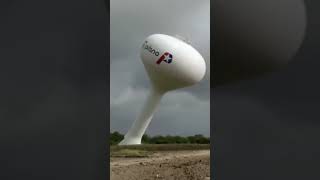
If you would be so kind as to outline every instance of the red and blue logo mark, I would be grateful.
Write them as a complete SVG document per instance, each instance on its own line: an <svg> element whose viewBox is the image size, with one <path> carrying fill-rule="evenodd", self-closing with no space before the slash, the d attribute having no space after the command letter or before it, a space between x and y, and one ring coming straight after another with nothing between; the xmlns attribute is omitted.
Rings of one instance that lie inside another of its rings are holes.
<svg viewBox="0 0 320 180"><path fill-rule="evenodd" d="M157 61L156 63L159 64L163 61L169 64L171 63L173 58L172 54L171 54L167 52L165 52Z"/></svg>

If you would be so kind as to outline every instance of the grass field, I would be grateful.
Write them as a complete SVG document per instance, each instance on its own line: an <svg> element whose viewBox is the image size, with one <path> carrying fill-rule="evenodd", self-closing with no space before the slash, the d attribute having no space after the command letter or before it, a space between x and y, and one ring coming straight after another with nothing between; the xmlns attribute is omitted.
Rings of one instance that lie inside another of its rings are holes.
<svg viewBox="0 0 320 180"><path fill-rule="evenodd" d="M110 152L118 151L122 149L132 149L150 151L166 151L185 150L206 150L210 149L210 144L142 144L140 145L120 145L122 146L115 145L110 147Z"/></svg>
<svg viewBox="0 0 320 180"><path fill-rule="evenodd" d="M141 145L135 145L121 146L115 145L110 147L110 156L113 157L148 157L148 156L153 154L153 152L166 151L178 151L199 150L210 150L210 144L145 144Z"/></svg>

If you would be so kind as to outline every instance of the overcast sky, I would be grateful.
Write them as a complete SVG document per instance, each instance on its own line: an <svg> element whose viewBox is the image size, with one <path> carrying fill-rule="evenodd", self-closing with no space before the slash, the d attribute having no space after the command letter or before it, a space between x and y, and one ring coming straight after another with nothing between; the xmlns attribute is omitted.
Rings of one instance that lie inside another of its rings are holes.
<svg viewBox="0 0 320 180"><path fill-rule="evenodd" d="M148 93L148 89L150 84L142 63L139 57L140 48L145 38L150 35L156 33L168 34L173 36L178 35L187 38L191 43L202 55L206 59L207 69L206 78L198 85L171 92L165 95L161 102L160 107L156 113L146 132L151 135L167 134L174 135L186 135L203 134L209 137L210 131L210 71L209 67L210 63L210 0L197 1L191 0L181 0L171 1L167 0L157 1L140 0L136 1L115 0L111 0L110 5L110 55L111 59L110 70L110 126L111 132L118 131L125 133L131 125L140 111Z"/></svg>

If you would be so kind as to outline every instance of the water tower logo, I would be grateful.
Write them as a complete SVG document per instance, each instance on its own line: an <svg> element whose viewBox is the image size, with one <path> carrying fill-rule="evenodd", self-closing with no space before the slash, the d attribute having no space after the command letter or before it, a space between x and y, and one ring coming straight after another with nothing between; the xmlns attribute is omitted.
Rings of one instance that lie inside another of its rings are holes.
<svg viewBox="0 0 320 180"><path fill-rule="evenodd" d="M163 61L169 64L172 62L172 58L173 58L172 54L171 54L167 52L165 52L157 61L156 63L159 64Z"/></svg>

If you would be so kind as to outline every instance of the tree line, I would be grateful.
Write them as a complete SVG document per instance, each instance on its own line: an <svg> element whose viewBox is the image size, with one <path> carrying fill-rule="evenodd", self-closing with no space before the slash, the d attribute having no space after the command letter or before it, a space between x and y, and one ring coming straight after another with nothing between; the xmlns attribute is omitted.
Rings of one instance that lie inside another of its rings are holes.
<svg viewBox="0 0 320 180"><path fill-rule="evenodd" d="M210 144L210 138L208 137L206 137L200 134L197 134L193 136L181 137L183 136L171 136L169 135L165 136L157 135L159 136L154 136L152 137L146 134L142 136L142 143L145 144ZM124 135L116 131L112 133L110 133L109 139L110 145L115 145L119 143L124 137Z"/></svg>

